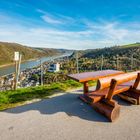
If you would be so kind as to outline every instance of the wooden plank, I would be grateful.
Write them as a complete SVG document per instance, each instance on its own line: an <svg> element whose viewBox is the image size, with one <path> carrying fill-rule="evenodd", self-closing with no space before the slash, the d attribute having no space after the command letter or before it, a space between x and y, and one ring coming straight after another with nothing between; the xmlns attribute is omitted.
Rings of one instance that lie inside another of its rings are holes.
<svg viewBox="0 0 140 140"><path fill-rule="evenodd" d="M110 86L111 84L111 80L114 79L117 81L117 84L121 84L129 81L135 80L137 78L137 81L135 84L135 86L138 86L138 84L140 80L140 78L138 78L137 77L138 75L138 74L140 71L137 71L135 72L125 73L113 76L106 77L102 78L99 78L97 82L97 88L95 89L102 89Z"/></svg>
<svg viewBox="0 0 140 140"><path fill-rule="evenodd" d="M80 73L67 75L68 77L79 82L84 82L92 80L98 80L99 78L103 78L104 77L116 75L124 73L123 71L111 70L102 70L104 71L100 71L88 72Z"/></svg>
<svg viewBox="0 0 140 140"><path fill-rule="evenodd" d="M109 88L106 88L106 89L95 91L92 92L86 95L88 96L90 102L94 103L100 101L103 97L104 99L109 90Z"/></svg>

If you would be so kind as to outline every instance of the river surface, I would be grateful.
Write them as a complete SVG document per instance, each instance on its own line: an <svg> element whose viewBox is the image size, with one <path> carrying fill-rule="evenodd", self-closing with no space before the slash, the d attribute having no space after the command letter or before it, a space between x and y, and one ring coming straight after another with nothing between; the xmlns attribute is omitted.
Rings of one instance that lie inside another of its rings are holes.
<svg viewBox="0 0 140 140"><path fill-rule="evenodd" d="M72 53L67 53L59 56L47 57L43 57L39 59L28 61L22 63L21 66L20 70L22 71L26 69L35 67L39 65L40 65L40 59L42 63L45 62L47 62L52 61L52 60L61 58L72 55ZM15 72L15 66L13 65L8 65L10 66L1 67L0 70L0 76L7 75Z"/></svg>

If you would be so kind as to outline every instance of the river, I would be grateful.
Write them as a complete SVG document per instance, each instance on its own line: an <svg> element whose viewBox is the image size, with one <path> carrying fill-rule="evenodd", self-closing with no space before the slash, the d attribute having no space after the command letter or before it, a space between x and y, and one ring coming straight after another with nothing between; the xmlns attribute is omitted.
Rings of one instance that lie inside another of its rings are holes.
<svg viewBox="0 0 140 140"><path fill-rule="evenodd" d="M22 71L28 68L32 68L37 66L40 65L40 61L38 60L41 60L42 64L44 62L51 61L55 59L57 59L72 55L72 53L65 53L65 54L58 56L47 57L43 57L39 59L28 61L23 62L21 65L21 69L20 70ZM8 65L10 66L1 67L0 70L0 76L2 76L10 74L15 72L15 66L13 65Z"/></svg>

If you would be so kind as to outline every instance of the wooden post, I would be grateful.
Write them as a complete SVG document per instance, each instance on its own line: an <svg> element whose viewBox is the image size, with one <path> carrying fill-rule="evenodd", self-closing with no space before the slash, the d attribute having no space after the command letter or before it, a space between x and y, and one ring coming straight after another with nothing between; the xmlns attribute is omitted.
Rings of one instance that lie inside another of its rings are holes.
<svg viewBox="0 0 140 140"><path fill-rule="evenodd" d="M84 87L83 91L84 89L84 94L87 94L89 90L88 91L89 84L88 86L88 82L84 82Z"/></svg>
<svg viewBox="0 0 140 140"><path fill-rule="evenodd" d="M22 56L20 53L19 58L18 64L17 77L17 81L18 83L20 72L20 68Z"/></svg>
<svg viewBox="0 0 140 140"><path fill-rule="evenodd" d="M138 73L138 75L136 79L134 84L133 89L137 89L138 86L140 82L140 73Z"/></svg>
<svg viewBox="0 0 140 140"><path fill-rule="evenodd" d="M112 79L111 82L110 88L106 98L108 101L112 100L113 94L115 89L117 85L117 81L114 79Z"/></svg>

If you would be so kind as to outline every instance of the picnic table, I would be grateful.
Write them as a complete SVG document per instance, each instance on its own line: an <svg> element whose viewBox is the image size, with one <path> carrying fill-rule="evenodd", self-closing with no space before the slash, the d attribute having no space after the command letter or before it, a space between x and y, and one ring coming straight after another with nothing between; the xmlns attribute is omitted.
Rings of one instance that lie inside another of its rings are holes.
<svg viewBox="0 0 140 140"><path fill-rule="evenodd" d="M140 91L138 88L138 87L140 83L140 71L131 72L125 73L121 71L113 70L105 70L101 71L89 72L73 74L68 75L68 77L79 82L84 84L84 94L80 95L80 99L89 104L96 110L104 115L112 122L116 120L119 116L120 112L120 106L113 98L113 96L117 95L123 99L132 103L135 104L139 105L140 103ZM97 80L97 85L95 90L90 92L88 90L88 81L92 81L90 80Z"/></svg>
<svg viewBox="0 0 140 140"><path fill-rule="evenodd" d="M84 94L88 93L88 89L89 87L88 82L94 80L98 80L100 78L111 76L119 74L124 73L123 71L113 70L101 70L103 71L98 71L88 72L73 74L68 75L68 77L72 79L81 83L83 83L84 87L83 85Z"/></svg>

